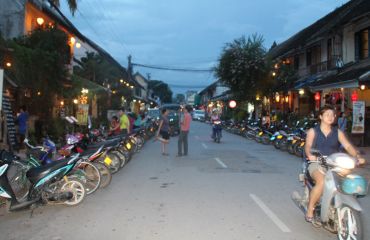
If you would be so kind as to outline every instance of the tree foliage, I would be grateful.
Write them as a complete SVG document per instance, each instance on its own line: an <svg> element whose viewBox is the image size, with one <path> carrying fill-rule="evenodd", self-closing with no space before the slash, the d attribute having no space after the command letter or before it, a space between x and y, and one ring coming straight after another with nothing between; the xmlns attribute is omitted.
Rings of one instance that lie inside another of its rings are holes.
<svg viewBox="0 0 370 240"><path fill-rule="evenodd" d="M231 43L227 43L223 50L217 67L216 68L216 76L229 87L236 98L240 100L245 100L251 102L255 101L256 94L263 94L269 90L272 81L270 75L271 64L266 58L266 51L263 45L263 37L256 34L246 39L244 36L235 40Z"/></svg>
<svg viewBox="0 0 370 240"><path fill-rule="evenodd" d="M158 96L163 103L171 103L172 101L172 94L173 94L169 86L165 83L161 81L157 80L152 80L148 82L148 89L153 91L153 95Z"/></svg>
<svg viewBox="0 0 370 240"><path fill-rule="evenodd" d="M77 0L67 0L67 4L69 8L71 13L72 13L73 16L75 12L76 12L77 8ZM58 7L60 6L60 0L48 0L52 3Z"/></svg>
<svg viewBox="0 0 370 240"><path fill-rule="evenodd" d="M66 34L57 28L46 28L44 29L37 29L29 35L10 41L9 46L14 49L13 56L14 64L10 70L9 74L15 78L22 87L29 90L31 96L36 96L30 98L29 105L34 106L34 110L43 115L50 116L56 95L62 94L63 90L63 84L68 76L66 65L70 59L70 50L68 44L68 38Z"/></svg>
<svg viewBox="0 0 370 240"><path fill-rule="evenodd" d="M184 103L185 101L185 95L183 94L176 94L174 100L175 102L181 104L179 103Z"/></svg>

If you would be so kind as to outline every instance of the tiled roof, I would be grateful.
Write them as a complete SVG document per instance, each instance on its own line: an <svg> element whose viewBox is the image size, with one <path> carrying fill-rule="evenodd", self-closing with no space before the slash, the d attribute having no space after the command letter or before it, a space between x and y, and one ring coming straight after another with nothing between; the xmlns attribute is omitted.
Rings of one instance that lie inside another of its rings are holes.
<svg viewBox="0 0 370 240"><path fill-rule="evenodd" d="M305 28L288 39L275 47L269 51L269 55L273 58L276 58L289 52L293 50L298 49L306 44L319 37L324 35L330 31L335 30L335 26L340 26L352 20L353 19L366 13L370 13L370 0L350 0L350 1L338 8L333 11L309 26Z"/></svg>

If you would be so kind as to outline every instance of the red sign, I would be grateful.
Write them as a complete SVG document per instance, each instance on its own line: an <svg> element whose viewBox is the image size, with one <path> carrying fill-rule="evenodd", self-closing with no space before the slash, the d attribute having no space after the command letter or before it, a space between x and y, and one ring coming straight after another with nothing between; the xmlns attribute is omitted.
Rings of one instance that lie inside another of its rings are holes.
<svg viewBox="0 0 370 240"><path fill-rule="evenodd" d="M358 96L357 91L354 91L351 96L352 103L353 102L359 101L358 100Z"/></svg>
<svg viewBox="0 0 370 240"><path fill-rule="evenodd" d="M231 108L235 108L236 106L237 105L235 100L230 100L229 103L229 107Z"/></svg>

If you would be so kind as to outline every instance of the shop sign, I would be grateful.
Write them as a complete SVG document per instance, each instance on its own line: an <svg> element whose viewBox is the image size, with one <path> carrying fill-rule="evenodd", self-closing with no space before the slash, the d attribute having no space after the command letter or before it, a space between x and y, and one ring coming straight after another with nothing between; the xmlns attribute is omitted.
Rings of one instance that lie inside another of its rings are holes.
<svg viewBox="0 0 370 240"><path fill-rule="evenodd" d="M357 102L353 102L353 114L352 133L357 133L359 134L364 133L365 111L365 102L363 101L355 101Z"/></svg>
<svg viewBox="0 0 370 240"><path fill-rule="evenodd" d="M78 104L77 112L76 115L77 115L76 117L78 121L78 124L83 125L87 125L88 123L88 115L89 105L87 104Z"/></svg>

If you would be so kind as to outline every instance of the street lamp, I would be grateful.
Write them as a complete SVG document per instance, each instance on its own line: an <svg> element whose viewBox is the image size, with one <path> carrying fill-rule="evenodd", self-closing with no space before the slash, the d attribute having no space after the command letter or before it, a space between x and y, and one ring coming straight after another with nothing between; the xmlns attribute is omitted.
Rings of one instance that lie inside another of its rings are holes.
<svg viewBox="0 0 370 240"><path fill-rule="evenodd" d="M9 69L12 65L11 62L6 62L6 65Z"/></svg>
<svg viewBox="0 0 370 240"><path fill-rule="evenodd" d="M299 91L299 95L303 95L305 93L304 89L300 89Z"/></svg>
<svg viewBox="0 0 370 240"><path fill-rule="evenodd" d="M80 48L81 46L81 45L78 41L76 44L76 48Z"/></svg>

